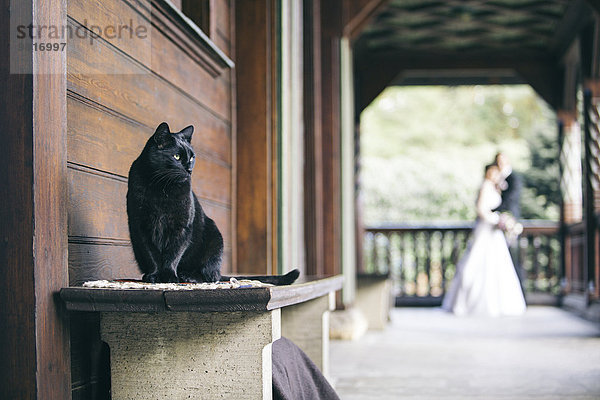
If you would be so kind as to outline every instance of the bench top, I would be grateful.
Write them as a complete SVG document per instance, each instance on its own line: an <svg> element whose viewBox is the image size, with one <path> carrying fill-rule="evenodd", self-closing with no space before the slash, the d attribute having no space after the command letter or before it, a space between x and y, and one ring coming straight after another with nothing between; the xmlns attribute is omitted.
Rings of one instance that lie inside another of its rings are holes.
<svg viewBox="0 0 600 400"><path fill-rule="evenodd" d="M60 296L65 303L68 311L105 312L223 312L240 311L267 311L307 301L341 289L343 281L343 276L337 275L328 277L300 277L294 285L250 288L226 289L170 290L118 289L78 287L70 287L61 289Z"/></svg>

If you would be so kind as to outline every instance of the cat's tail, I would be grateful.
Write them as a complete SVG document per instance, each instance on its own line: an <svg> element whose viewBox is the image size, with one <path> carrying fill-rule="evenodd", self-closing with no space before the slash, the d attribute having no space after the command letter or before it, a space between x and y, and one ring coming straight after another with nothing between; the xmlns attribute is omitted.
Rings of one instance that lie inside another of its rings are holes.
<svg viewBox="0 0 600 400"><path fill-rule="evenodd" d="M290 285L298 278L300 273L298 269L295 269L284 275L272 275L260 276L256 275L242 276L234 276L233 278L240 280L242 279L253 280L257 280L261 282L270 284L279 285ZM228 281L233 277L227 276L222 276L220 281Z"/></svg>

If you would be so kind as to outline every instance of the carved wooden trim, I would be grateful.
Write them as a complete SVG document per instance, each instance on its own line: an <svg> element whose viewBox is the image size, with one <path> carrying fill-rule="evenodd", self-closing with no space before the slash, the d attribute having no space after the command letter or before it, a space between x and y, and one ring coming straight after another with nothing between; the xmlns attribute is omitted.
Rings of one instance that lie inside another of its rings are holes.
<svg viewBox="0 0 600 400"><path fill-rule="evenodd" d="M223 70L233 68L235 63L224 54L194 22L186 16L169 1L161 0L151 0L151 7L152 25L160 31L185 53L200 65L212 76L216 78L221 75ZM139 7L144 7L141 3Z"/></svg>

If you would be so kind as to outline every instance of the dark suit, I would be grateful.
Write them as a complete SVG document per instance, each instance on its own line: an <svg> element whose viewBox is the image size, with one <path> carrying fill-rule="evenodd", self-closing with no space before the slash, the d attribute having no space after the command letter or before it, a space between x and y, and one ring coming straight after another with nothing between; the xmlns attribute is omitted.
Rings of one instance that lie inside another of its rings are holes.
<svg viewBox="0 0 600 400"><path fill-rule="evenodd" d="M520 196L522 188L522 180L519 174L513 171L506 178L506 182L508 186L501 194L502 198L502 202L500 206L493 211L505 212L509 212L516 219L520 219Z"/></svg>
<svg viewBox="0 0 600 400"><path fill-rule="evenodd" d="M522 179L520 175L513 171L505 179L507 186L507 188L501 192L502 201L499 207L494 210L500 212L509 212L516 220L520 219L520 196L522 188ZM523 293L525 293L523 285L523 276L524 274L517 257L518 251L515 247L511 246L510 250L513 260L514 265Z"/></svg>

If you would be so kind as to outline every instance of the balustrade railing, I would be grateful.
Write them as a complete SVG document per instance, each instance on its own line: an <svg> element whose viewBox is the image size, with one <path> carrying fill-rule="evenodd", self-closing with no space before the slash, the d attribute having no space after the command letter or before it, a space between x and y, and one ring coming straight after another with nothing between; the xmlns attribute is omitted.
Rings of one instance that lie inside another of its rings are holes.
<svg viewBox="0 0 600 400"><path fill-rule="evenodd" d="M404 225L365 228L362 273L389 273L392 279L394 291L398 304L411 305L433 305L440 304L444 293L455 273L457 264L467 247L473 226L472 223ZM523 221L524 231L510 250L519 269L521 280L527 294L542 293L558 295L561 289L560 262L560 246L557 223L546 221Z"/></svg>

